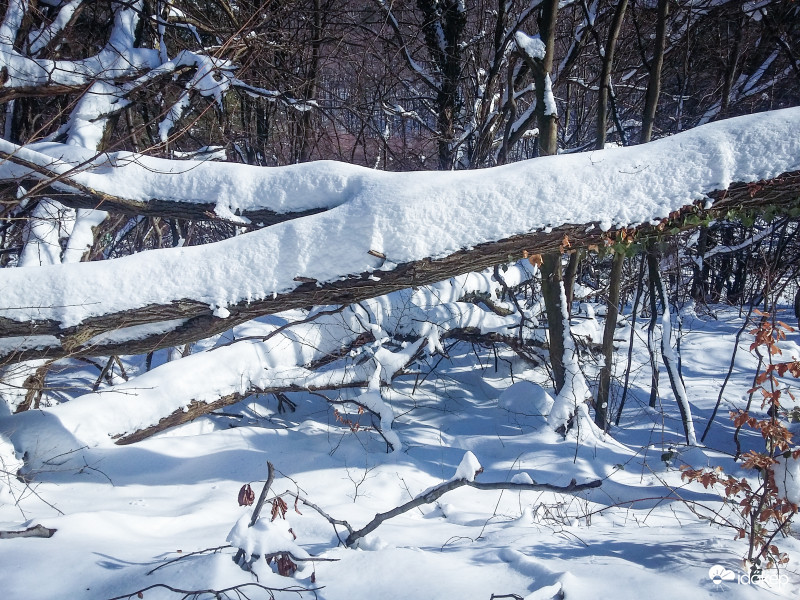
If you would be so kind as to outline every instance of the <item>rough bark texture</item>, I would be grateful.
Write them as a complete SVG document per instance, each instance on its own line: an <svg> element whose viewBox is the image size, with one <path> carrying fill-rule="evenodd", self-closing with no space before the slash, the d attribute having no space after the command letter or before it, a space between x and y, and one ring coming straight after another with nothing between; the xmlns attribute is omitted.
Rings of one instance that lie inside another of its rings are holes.
<svg viewBox="0 0 800 600"><path fill-rule="evenodd" d="M542 292L548 324L548 337L550 348L550 359L554 377L555 388L558 393L565 384L564 349L564 322L561 304L562 275L561 252L551 252L543 255L543 262L541 266L542 282Z"/></svg>
<svg viewBox="0 0 800 600"><path fill-rule="evenodd" d="M0 531L0 539L9 539L34 537L41 538L50 538L55 534L57 530L52 528L47 528L39 524L20 531Z"/></svg>
<svg viewBox="0 0 800 600"><path fill-rule="evenodd" d="M6 362L33 359L144 353L157 349L188 343L228 330L233 326L259 316L312 305L348 304L402 289L441 281L452 276L493 266L521 255L523 251L542 254L560 252L565 235L573 249L602 244L616 239L616 230L603 232L597 223L563 225L548 232L537 231L475 246L438 259L428 258L399 265L392 271L381 272L380 281L370 279L371 273L351 274L348 279L322 284L311 282L300 283L290 292L228 306L230 316L224 319L215 317L207 304L198 301L176 298L170 304L144 306L135 310L93 317L76 326L63 328L54 320L16 321L0 317L0 339L38 335L54 335L59 341L23 350L7 350L0 360ZM715 204L707 210L691 203L656 226L645 224L634 229L641 240L666 235L675 230L696 227L697 218L725 218L728 212L772 206L785 210L800 205L800 170L767 181L733 184L726 190L710 191L709 195ZM166 332L135 340L101 344L91 341L96 335L132 326L184 318L183 323ZM12 340L7 340L6 347L13 347Z"/></svg>
<svg viewBox="0 0 800 600"><path fill-rule="evenodd" d="M557 114L547 112L546 93L553 64L556 28L559 5L558 0L546 0L543 4L539 24L540 36L545 45L545 57L541 60L526 56L525 59L534 76L536 96L536 113L539 130L537 141L539 155L556 155L558 150L557 135ZM561 304L561 292L563 278L561 260L562 249L560 245L558 251L550 250L543 252L542 277L542 291L548 323L548 333L551 360L555 381L555 387L558 392L564 384L565 373L563 359L565 329L562 315L570 313L569 307L563 312Z"/></svg>
<svg viewBox="0 0 800 600"><path fill-rule="evenodd" d="M613 340L616 329L619 310L620 288L625 257L623 253L615 253L613 259L607 305L607 310L603 338L603 352L604 362L600 371L596 407L596 425L605 431L608 429L608 411L610 398L611 374L613 363Z"/></svg>
<svg viewBox="0 0 800 600"><path fill-rule="evenodd" d="M650 318L648 326L648 334L647 343L650 362L651 374L651 383L649 401L649 407L655 408L658 400L659 378L659 371L657 355L658 350L655 340L655 331L658 320L658 294L660 275L658 269L659 268L656 248L650 243L647 248L648 280L648 285L650 313Z"/></svg>

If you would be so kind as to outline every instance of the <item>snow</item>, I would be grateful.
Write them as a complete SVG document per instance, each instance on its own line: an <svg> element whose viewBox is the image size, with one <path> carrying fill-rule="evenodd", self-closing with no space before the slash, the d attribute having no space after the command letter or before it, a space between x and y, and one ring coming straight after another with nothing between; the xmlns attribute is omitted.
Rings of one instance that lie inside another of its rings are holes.
<svg viewBox="0 0 800 600"><path fill-rule="evenodd" d="M527 484L531 484L535 482L533 480L527 472L521 472L516 474L511 478L511 482L514 483Z"/></svg>
<svg viewBox="0 0 800 600"><path fill-rule="evenodd" d="M778 464L773 467L775 475L775 480L778 487L778 496L786 499L795 504L800 504L800 459L789 457L777 456Z"/></svg>
<svg viewBox="0 0 800 600"><path fill-rule="evenodd" d="M477 473L482 470L481 464L471 451L467 451L464 455L456 470L453 480L465 480L470 482L474 481Z"/></svg>
<svg viewBox="0 0 800 600"><path fill-rule="evenodd" d="M99 147L105 131L106 116L128 105L128 101L122 97L122 93L118 86L101 81L93 83L77 102L75 109L71 111L67 125L68 137L66 144L88 149L94 151Z"/></svg>
<svg viewBox="0 0 800 600"><path fill-rule="evenodd" d="M517 47L528 57L540 60L544 60L546 53L546 48L544 43L538 35L531 37L521 31L517 31L514 37Z"/></svg>
<svg viewBox="0 0 800 600"><path fill-rule="evenodd" d="M230 88L231 80L224 72L232 70L234 66L228 61L222 60L211 57L184 52L181 63L186 64L193 61L195 68L194 73L186 85L186 90L169 109L165 117L159 124L159 136L162 142L168 142L169 134L183 115L190 107L190 94L196 92L205 97L212 97L220 109L222 109L223 95Z"/></svg>
<svg viewBox="0 0 800 600"><path fill-rule="evenodd" d="M120 191L140 200L155 197L184 201L203 201L225 206L231 211L259 207L282 211L327 207L327 211L205 246L152 251L116 260L39 269L35 275L24 269L4 269L0 276L4 291L0 316L20 321L55 318L68 327L93 316L184 298L201 302L233 304L295 289L297 275L325 282L380 268L383 262L368 253L376 250L395 263L443 256L481 243L568 223L600 221L605 225L631 225L662 217L713 189L725 189L732 181L755 181L800 168L800 109L793 108L718 122L645 145L542 158L486 170L440 173L388 173L326 161L276 168L189 161L178 164L126 154L103 156L74 178L99 190ZM80 154L64 146L45 144L36 149L55 157L76 160ZM19 176L25 170L7 162L0 166L0 179ZM44 155L24 148L17 155L41 162ZM68 163L54 162L50 168L63 173ZM220 272L225 274L225 291L216 288ZM0 148L9 153L18 149L3 141Z"/></svg>
<svg viewBox="0 0 800 600"><path fill-rule="evenodd" d="M60 8L55 18L48 26L32 32L28 35L29 43L29 52L34 55L44 48L66 27L83 0L71 0Z"/></svg>
<svg viewBox="0 0 800 600"><path fill-rule="evenodd" d="M580 357L571 335L598 335L597 307L586 301L574 326L564 313L566 383L554 401L548 375L501 347L489 349L446 338L456 328L534 338L519 316L501 317L464 299L469 293L499 299L500 277L487 270L376 298L345 308L324 307L261 318L194 345L190 355L164 363L178 348L145 357L121 357L128 375L98 379L98 365L65 358L52 366L41 408L12 414L25 398L27 377L46 362L3 364L0 383L0 530L20 530L38 523L57 530L52 539L2 539L3 599L111 598L160 584L202 590L258 583L294 591L275 596L357 600L364 598L620 598L730 597L737 600L764 597L765 590L741 581L744 544L734 540L735 510L711 490L682 482L678 465L720 466L737 477L757 478L732 460L731 426L719 418L705 447L686 447L675 401L650 409L643 324L623 330L634 340L631 389L623 426L605 434L594 425L587 402L594 365ZM201 302L219 319L229 318L233 305L292 290L298 276L323 283L412 261L539 229L599 220L604 228L650 221L733 181L752 181L800 168L799 108L721 122L643 146L545 158L484 171L445 173L388 173L329 162L268 169L200 160L164 161L128 153L94 154L117 85L96 80L65 127L68 144L45 142L22 148L0 140L0 150L60 176L63 191L73 182L138 201L157 199L213 204L216 214L233 221L246 210L268 209L281 213L320 208L326 211L205 246L152 251L112 261L78 263L104 213L39 202L18 268L0 270L1 316L17 320L54 319L69 327L97 315L180 299ZM565 484L601 480L601 487L574 494L457 488L438 501L387 520L352 549L341 547L343 530L298 500L286 520L263 517L249 528L251 510L235 503L239 486L263 479L267 459L278 467L272 493L295 492L356 528L447 481L507 482ZM710 417L741 319L723 307L713 319L687 309L680 315L693 321L681 344L686 388L677 389L678 401L702 420ZM168 57L131 48L141 2L114 4L116 26L106 49L90 59L125 80L136 68L109 59L115 53L153 64ZM231 81L226 64L186 52L161 68L164 75L180 63L197 66L188 86L218 102ZM10 0L0 32L0 58L30 79L61 64L22 58L10 47L28 3ZM223 397L223 409L127 447L113 444L119 438ZM797 598L800 542L794 533L776 541L793 561L768 580L770 597ZM337 561L307 563L290 578L280 577L262 558L247 573L231 560L239 547L248 558L278 552ZM733 368L726 405L742 408L757 361L741 351ZM130 327L121 319L117 330L97 335L88 344L143 338L184 324L183 319ZM774 471L781 495L800 502L800 461L781 458ZM4 340L0 353L53 344L51 335ZM521 260L502 272L507 286L521 285L537 274ZM0 166L3 182L32 175L27 167L6 159ZM86 82L79 61L58 77L72 86ZM668 306L661 324L664 353L673 361ZM344 411L363 406L367 412L337 420L321 390ZM275 390L282 390L297 405L286 413L275 407ZM165 139L183 114L180 100L161 131ZM764 447L760 434L742 432L744 449ZM534 38L517 38L531 52L541 52ZM147 589L144 598L170 598L165 590ZM542 306L524 307L530 323L536 321ZM797 333L781 344L797 351ZM734 574L717 582L713 572Z"/></svg>
<svg viewBox="0 0 800 600"><path fill-rule="evenodd" d="M594 424L586 412L585 401L591 396L586 381L578 363L577 350L572 335L563 282L560 282L560 304L564 326L563 341L564 353L563 357L564 375L564 384L554 400L553 406L547 417L547 422L554 430L560 428L571 429L576 432L581 441L586 441L587 435L593 435L598 438L602 438L603 434ZM577 418L576 426L571 426L570 422L573 418Z"/></svg>
<svg viewBox="0 0 800 600"><path fill-rule="evenodd" d="M13 446L4 434L0 433L0 506L5 505L14 505L17 501L15 494L20 486L18 482L14 479L16 474L24 465L23 461L17 456Z"/></svg>
<svg viewBox="0 0 800 600"><path fill-rule="evenodd" d="M530 59L544 61L546 54L546 46L538 34L532 37L521 31L517 31L514 36L516 45L519 50ZM549 73L545 73L544 90L544 114L548 116L557 116L558 114L554 96L552 90L552 82ZM532 110L536 106L530 106L528 112ZM516 122L523 123L522 118ZM511 127L515 130L519 127Z"/></svg>
<svg viewBox="0 0 800 600"><path fill-rule="evenodd" d="M533 382L525 381L519 381L510 386L500 394L499 401L499 406L513 413L524 414L530 416L536 415L545 416L549 415L553 406L554 401L550 394L541 386Z"/></svg>
<svg viewBox="0 0 800 600"><path fill-rule="evenodd" d="M281 519L270 521L266 518L260 518L252 527L248 526L251 518L249 514L244 514L236 523L228 535L226 539L232 546L243 550L245 554L245 560L249 560L254 555L264 556L284 552L290 553L297 558L305 558L309 556L308 552L295 542L288 521Z"/></svg>
<svg viewBox="0 0 800 600"><path fill-rule="evenodd" d="M62 259L63 262L79 262L84 254L90 249L94 241L94 237L93 228L98 226L107 218L107 213L104 211L88 209L77 209L74 223Z"/></svg>
<svg viewBox="0 0 800 600"><path fill-rule="evenodd" d="M380 400L392 408L392 429L403 442L400 452L387 453L385 441L374 431L353 431L335 422L325 401L304 391L289 392L297 411L279 414L272 396L252 396L223 410L238 417L210 416L130 446L74 447L68 456L57 456L65 447L48 450L49 434L62 427L55 416L72 405L88 429L105 414L115 395L147 411L147 398L163 393L164 401L195 385L200 389L216 378L255 376L236 371L251 350L267 365L298 364L286 355L294 350L316 356L310 345L329 350L347 326L359 324L354 313L332 315L286 335L294 339L313 334L307 346L288 345L274 336L267 342L242 340L159 366L145 374L140 359L124 359L132 380L126 385L102 386L96 403L77 411L89 398L77 398L51 409L6 417L1 426L17 444L34 433L22 433L37 415L38 441L23 444L46 461L29 471L30 487L13 476L23 461L1 436L2 481L11 495L0 495L0 530L19 530L39 523L58 530L51 539L0 539L4 600L47 600L64 597L111 598L161 583L184 589L217 589L256 581L278 588L320 586L317 597L326 600L433 598L490 598L492 594L515 594L521 598L640 599L643 589L652 600L683 598L796 598L800 583L796 560L800 543L793 535L775 542L793 558L766 589L739 582L746 547L730 529L699 520L691 511L706 508L731 518L730 507L709 489L681 483L679 464L720 465L735 477L756 477L740 470L730 457L734 447L729 423L715 423L705 447L685 448L676 403L669 399L658 412L647 407L649 376L643 330L636 330L631 394L622 427L589 444L555 434L537 414L529 415L525 394L552 394L547 377L502 349L495 369L492 351L460 342L423 382L415 373L395 378L390 388L380 386ZM453 477L468 476L483 467L479 481L550 482L558 485L602 479L602 487L574 496L538 492L484 491L463 487L447 493L438 502L385 521L355 549L342 548L330 522L287 495L287 520L269 521L269 503L255 527L247 528L252 508L237 506L237 490L248 481L258 495L270 460L277 470L270 495L297 491L335 518L346 520L355 528ZM684 374L696 413L706 419L717 399L718 377L727 368L734 337L741 323L736 310L715 307L716 317L696 315L682 342ZM337 561L307 563L291 578L280 577L261 558L248 574L232 561L238 546L251 555L279 551ZM440 294L445 302L492 279L485 272L412 292L420 307ZM744 351L738 353L728 395L732 407L743 406L758 359ZM77 361L66 364L58 382L73 387L93 381L98 371ZM401 301L394 297L367 304L356 315L392 333L394 322L381 316L380 306ZM282 321L241 325L235 336L264 336ZM714 582L708 572L715 566L734 572L735 580ZM743 450L764 445L760 434L742 432ZM669 446L677 450L675 467L660 461ZM171 598L165 590L144 591L144 598ZM510 270L504 274L510 282L521 276ZM376 364L370 359L362 363L376 373ZM785 343L797 345L796 332ZM797 460L788 469L797 477Z"/></svg>
<svg viewBox="0 0 800 600"><path fill-rule="evenodd" d="M97 79L97 74L102 73L106 80L122 79L137 75L141 70L158 66L158 51L133 46L135 31L141 10L142 0L135 0L128 5L115 3L114 26L108 44L96 55L80 60L53 60L30 58L19 53L13 47L13 41L19 28L27 2L17 0L10 3L11 7L0 27L0 64L7 69L8 77L4 84L5 88L36 86L55 84L76 87L91 83Z"/></svg>
<svg viewBox="0 0 800 600"><path fill-rule="evenodd" d="M366 393L351 399L378 413L382 433L393 448L400 450L402 441L392 429L393 411L383 398L380 387L387 384L425 347L429 354L441 350L440 335L451 329L473 327L489 332L505 330L509 321L469 303L458 301L467 293L477 291L494 294L499 284L486 272L468 274L415 290L406 290L360 303L335 314L318 315L311 321L278 333L276 325L251 322L235 328L233 332L238 341L204 349L178 361L168 362L127 382L80 396L76 401L18 415L17 420L28 424L27 428L14 428L13 436L19 447L31 449L30 462L46 459L47 452L69 456L79 447L109 444L115 437L156 425L163 415L187 410L193 401L209 401L231 394L245 394L248 390L290 386L323 387L332 382L359 382L369 388ZM373 334L375 341L363 347L364 361L341 369L310 371L305 366L335 353L366 333ZM173 329L183 324L183 319L122 328L93 337L88 344L114 343L124 339L139 339ZM0 353L19 348L38 347L52 340L41 335L22 339L14 338L0 347ZM388 331L420 338L399 348L385 346ZM506 270L505 277L508 285L516 285L529 277L518 264ZM46 452L35 434L32 439L25 431L47 432ZM214 304L220 316L227 310ZM114 407L113 411L103 410L110 405ZM297 339L304 341L298 348Z"/></svg>
<svg viewBox="0 0 800 600"><path fill-rule="evenodd" d="M383 399L379 387L380 370L376 369L366 392L355 397L353 401L364 406L369 410L379 415L380 423L380 429L384 438L391 447L393 452L399 452L402 448L402 444L400 438L392 429L392 423L394 419L394 414L392 409Z"/></svg>
<svg viewBox="0 0 800 600"><path fill-rule="evenodd" d="M61 251L60 238L67 233L64 230L68 222L64 214L67 210L58 203L47 199L42 199L32 211L31 218L25 230L25 244L18 263L19 267L59 264L61 260Z"/></svg>

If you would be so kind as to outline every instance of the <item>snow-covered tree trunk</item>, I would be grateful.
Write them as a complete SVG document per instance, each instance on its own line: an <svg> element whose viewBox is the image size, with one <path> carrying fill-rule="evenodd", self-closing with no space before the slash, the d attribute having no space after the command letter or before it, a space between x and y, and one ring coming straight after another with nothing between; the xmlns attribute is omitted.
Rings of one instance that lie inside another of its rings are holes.
<svg viewBox="0 0 800 600"><path fill-rule="evenodd" d="M317 304L344 304L443 279L459 273L486 268L520 255L523 249L532 254L560 253L566 239L572 248L604 244L623 228L645 240L669 230L690 227L700 218L724 217L729 213L768 204L788 210L796 204L800 173L779 174L799 167L790 132L800 118L800 111L791 110L708 126L708 134L698 130L637 147L540 159L494 170L430 174L392 174L327 162L275 169L198 162L176 175L162 172L166 162L121 154L110 156L120 165L108 172L102 163L61 178L58 187L80 194L85 190L118 189L124 181L132 202L147 197L156 186L177 205L216 200L215 212L235 218L239 207L267 208L287 219L314 208L320 212L205 246L148 252L111 262L86 263L43 270L4 269L0 274L4 291L0 322L1 354L18 359L145 352L195 341L260 315ZM0 167L0 179L41 176L40 172L9 160ZM49 160L50 172L69 171L71 165L19 147L14 159ZM718 153L729 153L742 166L719 173ZM223 291L210 264L231 274ZM750 180L720 189L720 177ZM753 147L769 145L769 154L754 160ZM650 167L630 178L645 159ZM689 147L695 147L694 160L686 162ZM709 198L696 204L691 200L705 193ZM250 182L240 193L237 181ZM270 189L271 197L261 197L261 189ZM321 252L320 248L340 248L338 252Z"/></svg>
<svg viewBox="0 0 800 600"><path fill-rule="evenodd" d="M661 352L672 390L679 408L687 444L694 446L698 445L690 405L685 387L681 378L678 366L678 358L675 350L672 345L672 331L671 316L668 297L662 279L659 283L659 294L661 298L663 309L661 323L662 327L661 346Z"/></svg>

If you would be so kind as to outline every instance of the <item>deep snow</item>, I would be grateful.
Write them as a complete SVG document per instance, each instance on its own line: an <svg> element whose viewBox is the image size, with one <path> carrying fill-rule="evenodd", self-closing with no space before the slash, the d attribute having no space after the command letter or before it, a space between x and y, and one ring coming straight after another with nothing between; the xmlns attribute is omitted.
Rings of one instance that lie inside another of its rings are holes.
<svg viewBox="0 0 800 600"><path fill-rule="evenodd" d="M549 428L541 412L552 404L545 394L548 382L507 351L498 355L460 342L421 384L413 374L399 379L381 394L395 411L393 430L402 442L402 450L387 454L385 442L373 431L353 432L334 418L331 408L319 397L296 392L297 412L278 413L274 397L257 397L128 448L104 445L80 450L71 457L48 457L27 488L12 478L8 483L17 502L0 498L0 530L40 523L58 530L52 539L0 540L3 592L6 599L111 598L159 583L190 590L227 587L256 580L233 563L234 548L193 556L188 553L223 546L238 520L248 518L251 508L237 506L239 486L250 481L258 495L269 459L278 471L273 491L297 490L332 516L360 528L377 512L386 511L431 487L457 476L459 464L473 466L470 451L484 469L478 481L533 481L561 484L602 478L602 487L573 497L549 493L481 491L462 487L429 504L384 523L354 550L339 547L333 528L310 508L288 501L287 525L260 526L264 530L291 527L298 540L291 542L309 554L339 560L303 566L292 579L278 576L261 560L254 567L262 585L316 587L318 599L398 598L489 599L492 594L515 594L528 600L554 597L639 599L796 597L800 584L797 567L800 543L794 536L777 541L793 558L768 590L736 580L713 583L708 570L718 565L740 577L745 544L733 540L734 531L703 522L689 510L725 510L715 492L680 482L679 464L718 465L740 475L730 456L732 425L724 414L719 415L704 449L684 447L676 403L666 389L659 410L646 407L647 374L642 346L636 343L633 389L621 426L604 439L577 444L574 433L563 439ZM711 413L740 322L736 312L726 308L711 316L684 311L683 365L690 402L701 427ZM743 404L755 363L744 338L722 411ZM59 376L64 384L84 385L95 376L77 363ZM786 359L800 354L796 332L781 344ZM144 598L181 598L161 588L144 591ZM371 419L340 407L348 417L369 425ZM362 392L344 390L341 398L353 398ZM252 598L265 597L253 589L243 589ZM676 453L667 463L661 459L671 448ZM417 366L425 374L436 362ZM757 444L756 436L747 436L744 444Z"/></svg>

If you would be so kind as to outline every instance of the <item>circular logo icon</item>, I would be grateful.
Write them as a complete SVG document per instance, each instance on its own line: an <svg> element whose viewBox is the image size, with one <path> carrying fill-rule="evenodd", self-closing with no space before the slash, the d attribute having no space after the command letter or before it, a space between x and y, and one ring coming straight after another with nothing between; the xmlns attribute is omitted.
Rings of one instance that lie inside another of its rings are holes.
<svg viewBox="0 0 800 600"><path fill-rule="evenodd" d="M724 581L731 581L735 580L736 576L734 572L720 565L714 565L708 570L709 577L715 585L720 585Z"/></svg>

